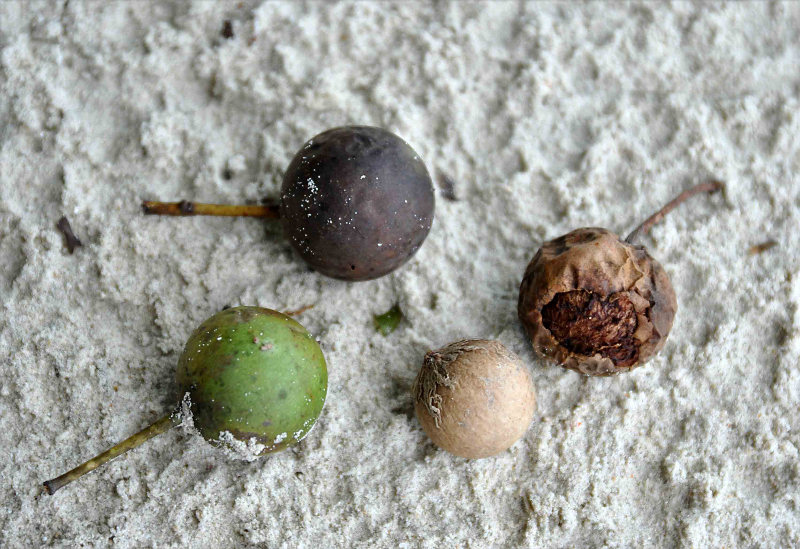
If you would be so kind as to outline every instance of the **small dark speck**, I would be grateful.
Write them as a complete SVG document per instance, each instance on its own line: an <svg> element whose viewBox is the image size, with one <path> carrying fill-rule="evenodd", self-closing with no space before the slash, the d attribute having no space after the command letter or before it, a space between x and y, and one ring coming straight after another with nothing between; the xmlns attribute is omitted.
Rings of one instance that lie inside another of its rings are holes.
<svg viewBox="0 0 800 549"><path fill-rule="evenodd" d="M221 36L226 39L234 38L234 34L232 22L229 20L225 20L222 27L221 32Z"/></svg>
<svg viewBox="0 0 800 549"><path fill-rule="evenodd" d="M221 177L225 180L231 180L233 176L233 172L228 168L226 167L222 172Z"/></svg>
<svg viewBox="0 0 800 549"><path fill-rule="evenodd" d="M450 201L454 201L458 200L455 191L455 181L448 175L440 171L437 178L439 185L441 194L445 199Z"/></svg>
<svg viewBox="0 0 800 549"><path fill-rule="evenodd" d="M297 471L296 470L295 475L298 478L302 478L304 475L305 474L301 471Z"/></svg>
<svg viewBox="0 0 800 549"><path fill-rule="evenodd" d="M776 240L769 240L762 243L751 246L748 251L748 255L756 255L764 252L774 247L778 244Z"/></svg>
<svg viewBox="0 0 800 549"><path fill-rule="evenodd" d="M404 400L398 405L392 408L391 410L392 414L405 415L408 420L414 420L415 412L413 403L410 399L408 400Z"/></svg>
<svg viewBox="0 0 800 549"><path fill-rule="evenodd" d="M64 235L67 248L71 255L77 247L82 246L81 242L74 234L70 224L66 217L62 216L58 221L56 226L59 230Z"/></svg>

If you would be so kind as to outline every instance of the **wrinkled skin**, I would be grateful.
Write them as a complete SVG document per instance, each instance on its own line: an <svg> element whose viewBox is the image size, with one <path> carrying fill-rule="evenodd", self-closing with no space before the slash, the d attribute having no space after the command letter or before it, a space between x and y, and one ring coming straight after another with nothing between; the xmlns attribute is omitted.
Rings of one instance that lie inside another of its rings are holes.
<svg viewBox="0 0 800 549"><path fill-rule="evenodd" d="M310 139L294 157L284 176L281 193L280 216L285 236L303 259L317 271L328 276L349 280L368 280L387 274L405 263L419 248L430 230L434 213L434 193L431 180L423 162L412 148L395 134L379 128L362 126L349 126L328 130Z"/></svg>
<svg viewBox="0 0 800 549"><path fill-rule="evenodd" d="M582 228L544 243L527 267L520 289L518 315L537 352L562 366L588 375L605 376L628 371L646 362L664 346L677 310L677 300L668 276L660 264L651 257L643 247L627 243L604 228Z"/></svg>
<svg viewBox="0 0 800 549"><path fill-rule="evenodd" d="M177 381L182 398L188 392L195 426L207 441L220 444L220 432L228 431L235 439L246 442L251 439L265 446L261 454L275 452L298 443L312 428L323 408L327 389L327 368L321 349L315 340L298 322L281 313L260 307L235 307L216 314L201 324L190 337L179 360L177 371Z"/></svg>

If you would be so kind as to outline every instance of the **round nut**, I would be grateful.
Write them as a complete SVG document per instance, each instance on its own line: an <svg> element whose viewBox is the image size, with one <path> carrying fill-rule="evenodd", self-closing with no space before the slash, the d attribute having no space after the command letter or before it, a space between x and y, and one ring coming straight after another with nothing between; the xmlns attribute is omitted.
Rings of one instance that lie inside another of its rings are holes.
<svg viewBox="0 0 800 549"><path fill-rule="evenodd" d="M509 448L526 432L536 407L535 389L529 369L519 358L497 341L483 340L463 340L451 344L441 349L427 353L413 388L416 414L424 430L436 445L453 454L467 458L482 458L492 456Z"/></svg>

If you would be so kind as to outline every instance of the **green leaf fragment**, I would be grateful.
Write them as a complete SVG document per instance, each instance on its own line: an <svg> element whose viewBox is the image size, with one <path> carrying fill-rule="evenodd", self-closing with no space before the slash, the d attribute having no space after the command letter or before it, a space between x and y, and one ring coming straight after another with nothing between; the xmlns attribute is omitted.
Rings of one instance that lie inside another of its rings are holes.
<svg viewBox="0 0 800 549"><path fill-rule="evenodd" d="M384 314L374 315L373 319L375 330L384 336L387 336L396 330L399 324L404 318L402 311L400 308L399 304L396 304Z"/></svg>

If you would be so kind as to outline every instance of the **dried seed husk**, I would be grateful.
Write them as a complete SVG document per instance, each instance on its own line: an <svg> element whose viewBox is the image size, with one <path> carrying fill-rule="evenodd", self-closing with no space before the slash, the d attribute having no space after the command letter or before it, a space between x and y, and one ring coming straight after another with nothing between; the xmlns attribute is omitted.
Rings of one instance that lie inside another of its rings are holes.
<svg viewBox="0 0 800 549"><path fill-rule="evenodd" d="M523 435L529 426L536 407L535 391L529 368L514 354L497 341L485 340L462 340L426 354L423 365L412 388L416 414L424 430L436 445L457 456L469 458L489 457L507 449Z"/></svg>
<svg viewBox="0 0 800 549"><path fill-rule="evenodd" d="M603 376L628 371L646 362L664 346L677 309L677 300L668 276L660 264L649 255L644 247L627 243L610 231L600 228L581 228L544 243L527 267L520 289L518 315L537 352L562 366L588 375ZM583 306L592 311L592 315L582 319L575 318Z"/></svg>

